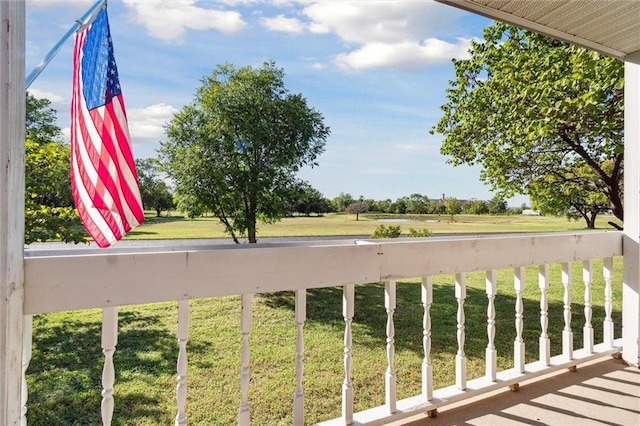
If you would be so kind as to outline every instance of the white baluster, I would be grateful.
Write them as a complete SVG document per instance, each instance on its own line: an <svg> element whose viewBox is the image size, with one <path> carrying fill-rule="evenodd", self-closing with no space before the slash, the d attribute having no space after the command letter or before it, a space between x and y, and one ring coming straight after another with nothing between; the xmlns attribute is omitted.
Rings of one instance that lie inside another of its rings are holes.
<svg viewBox="0 0 640 426"><path fill-rule="evenodd" d="M387 281L385 284L385 307L387 315L386 334L387 334L386 345L387 360L388 362L385 378L385 391L386 396L385 401L387 408L391 414L396 412L396 375L394 369L394 358L395 352L394 339L395 335L394 318L393 318L396 307L396 281Z"/></svg>
<svg viewBox="0 0 640 426"><path fill-rule="evenodd" d="M300 289L295 291L295 318L297 330L296 349L296 364L295 368L296 380L296 386L293 397L293 424L297 426L304 426L304 392L303 388L304 358L304 342L303 329L306 319L306 289Z"/></svg>
<svg viewBox="0 0 640 426"><path fill-rule="evenodd" d="M430 276L422 278L422 301L424 313L423 314L423 346L424 356L422 366L422 393L426 400L429 401L433 399L433 369L430 355L431 349L431 324L430 309L433 302L432 279Z"/></svg>
<svg viewBox="0 0 640 426"><path fill-rule="evenodd" d="M113 356L116 349L118 333L118 307L109 307L103 308L102 317L102 347L105 358L102 376L102 395L101 412L103 425L110 425L113 416L114 406L114 393L115 371L113 361Z"/></svg>
<svg viewBox="0 0 640 426"><path fill-rule="evenodd" d="M571 327L572 312L571 305L571 295L570 290L572 279L572 263L562 263L562 281L564 288L563 308L564 324L564 328L562 333L563 351L563 355L566 360L571 360L574 358L573 353L573 333Z"/></svg>
<svg viewBox="0 0 640 426"><path fill-rule="evenodd" d="M460 273L455 275L455 295L457 302L457 338L458 348L456 356L456 386L461 390L466 390L466 378L467 374L466 363L466 356L464 351L465 339L465 323L464 302L466 298L466 279L465 275Z"/></svg>
<svg viewBox="0 0 640 426"><path fill-rule="evenodd" d="M240 387L241 391L241 402L238 411L238 424L241 426L250 425L250 406L248 401L248 397L250 377L250 360L249 337L252 326L252 294L245 294L241 296L241 329L242 337Z"/></svg>
<svg viewBox="0 0 640 426"><path fill-rule="evenodd" d="M177 383L176 387L177 413L175 420L175 426L187 425L186 403L187 399L187 368L188 364L187 353L187 348L189 325L189 300L182 300L178 302L178 326L177 339L179 347L179 351L177 363Z"/></svg>
<svg viewBox="0 0 640 426"><path fill-rule="evenodd" d="M22 402L21 413L21 426L27 426L27 417L26 419L28 396L28 390L26 378L26 374L32 355L32 334L33 336L32 323L33 318L32 315L23 315L23 339L22 362L22 394L21 398Z"/></svg>
<svg viewBox="0 0 640 426"><path fill-rule="evenodd" d="M496 270L486 271L486 292L488 300L487 313L487 332L488 342L486 350L485 371L487 378L493 382L496 382L497 372L497 351L495 345L496 322L495 313L495 297L497 293L497 274Z"/></svg>
<svg viewBox="0 0 640 426"><path fill-rule="evenodd" d="M525 288L525 272L523 267L516 267L514 270L514 288L516 293L515 318L516 337L514 343L514 369L518 372L523 373L525 370L525 343L522 335L523 329L524 308L523 301L523 295Z"/></svg>
<svg viewBox="0 0 640 426"><path fill-rule="evenodd" d="M605 258L603 261L603 274L605 282L605 299L604 303L605 311L605 318L603 322L603 333L604 343L609 347L613 347L614 343L614 324L612 318L613 303L612 290L613 266L613 258Z"/></svg>
<svg viewBox="0 0 640 426"><path fill-rule="evenodd" d="M583 263L583 279L585 287L584 298L584 307L585 323L583 329L583 346L589 353L593 353L594 339L594 331L592 325L592 295L591 291L592 285L592 260L585 260Z"/></svg>
<svg viewBox="0 0 640 426"><path fill-rule="evenodd" d="M547 293L549 286L549 266L547 264L539 266L538 283L541 294L540 303L540 317L541 333L539 339L539 360L549 367L550 363L550 339L548 333L548 302Z"/></svg>
<svg viewBox="0 0 640 426"><path fill-rule="evenodd" d="M345 376L342 388L342 416L345 424L349 425L353 423L353 403L354 399L353 390L353 383L351 378L352 358L352 332L351 328L354 312L354 284L349 284L344 286L343 291L343 315L345 323L344 342L344 370Z"/></svg>

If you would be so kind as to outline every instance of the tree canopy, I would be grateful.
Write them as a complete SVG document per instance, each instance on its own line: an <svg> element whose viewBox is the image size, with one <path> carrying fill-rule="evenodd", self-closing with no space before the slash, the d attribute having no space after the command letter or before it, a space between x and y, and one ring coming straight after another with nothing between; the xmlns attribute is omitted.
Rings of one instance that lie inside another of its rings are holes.
<svg viewBox="0 0 640 426"><path fill-rule="evenodd" d="M359 214L365 213L369 211L369 206L366 202L362 201L357 201L359 202L354 202L348 205L345 210L345 213L351 214L355 214L356 216L356 221L360 220L359 219Z"/></svg>
<svg viewBox="0 0 640 426"><path fill-rule="evenodd" d="M506 198L521 193L532 196L540 208L550 213L584 212L596 213L609 208L618 219L623 220L622 182L623 164L623 64L615 59L534 33L501 23L497 23L485 29L483 42L473 42L469 59L454 61L455 75L447 90L447 103L442 106L443 116L431 131L444 134L441 150L453 165L482 164L481 179ZM571 191L572 197L552 196ZM586 220L590 226L595 220Z"/></svg>
<svg viewBox="0 0 640 426"><path fill-rule="evenodd" d="M289 209L290 214L296 213L308 216L312 213L316 213L319 216L332 211L331 202L323 196L321 192L314 188L308 183L308 182L302 181L295 186Z"/></svg>
<svg viewBox="0 0 640 426"><path fill-rule="evenodd" d="M307 105L306 99L300 94L291 94L284 85L284 71L271 62L265 62L261 68L255 69L249 66L238 68L230 64L219 65L209 77L204 78L193 102L174 115L166 128L167 138L160 150L160 158L164 170L175 183L175 193L179 208L187 212L211 211L222 223L235 242L239 242L237 236L246 234L250 243L256 242L256 221L273 222L285 216L296 181L296 174L302 166L316 166L330 131L324 124L322 114Z"/></svg>
<svg viewBox="0 0 640 426"><path fill-rule="evenodd" d="M154 158L147 159L136 159L135 161L139 182L141 196L143 205L145 209L153 209L156 213L157 217L160 217L162 211L174 208L173 195L168 185L162 178L160 170L160 166L158 160Z"/></svg>
<svg viewBox="0 0 640 426"><path fill-rule="evenodd" d="M46 99L38 99L27 93L26 98L26 134L27 138L25 146L25 244L38 241L59 240L67 242L80 242L85 240L86 234L80 223L77 213L73 205L70 186L69 157L69 146L61 140L61 131L56 122L56 113L50 106L50 101Z"/></svg>

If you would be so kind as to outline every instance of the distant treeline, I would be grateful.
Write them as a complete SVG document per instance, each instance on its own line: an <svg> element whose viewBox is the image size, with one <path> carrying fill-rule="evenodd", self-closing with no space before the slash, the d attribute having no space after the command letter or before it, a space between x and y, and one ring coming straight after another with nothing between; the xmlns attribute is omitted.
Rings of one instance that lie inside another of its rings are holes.
<svg viewBox="0 0 640 426"><path fill-rule="evenodd" d="M320 192L309 186L300 190L292 200L289 209L289 214L318 215L331 212L345 212L357 214L364 213L405 214L434 214L438 215L451 214L451 204L456 204L455 214L520 214L527 206L523 205L518 208L509 208L506 201L498 197L488 200L471 199L467 200L458 200L453 197L430 199L428 196L416 193L398 198L394 201L390 199L380 200L366 199L362 196L355 198L350 193L340 193L337 197L330 199L323 197Z"/></svg>

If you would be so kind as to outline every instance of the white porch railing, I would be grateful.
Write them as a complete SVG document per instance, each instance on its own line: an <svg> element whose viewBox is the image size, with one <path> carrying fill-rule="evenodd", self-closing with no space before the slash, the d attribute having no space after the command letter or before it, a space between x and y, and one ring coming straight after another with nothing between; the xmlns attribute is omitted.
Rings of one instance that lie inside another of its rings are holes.
<svg viewBox="0 0 640 426"><path fill-rule="evenodd" d="M31 347L31 314L103 307L102 347L105 358L102 381L102 418L104 424L110 424L115 404L113 358L118 336L117 318L118 306L179 300L178 349L175 425L187 425L187 348L189 325L189 299L241 295L241 354L239 424L248 425L251 420L249 338L252 326L252 294L295 290L295 325L297 332L292 412L295 425L304 425L304 326L306 319L306 289L343 286L344 346L344 379L342 385L342 417L321 424L379 424L426 411L433 411L442 406L524 380L620 351L621 341L615 340L612 316L612 288L613 258L622 255L622 232L589 232L517 236L383 241L340 241L304 244L182 248L178 251L139 249L40 251L27 252L25 260L25 342L23 375L27 372ZM352 380L352 323L354 315L354 284L385 282L386 342L385 405L354 413L354 384ZM422 393L399 401L396 396L395 339L396 282L400 279L422 277L422 289L423 331ZM434 390L431 356L431 307L434 302L432 276L455 273L456 324L455 385ZM466 272L486 271L487 317L486 375L469 381L466 371L465 327ZM497 293L497 270L512 268L516 301L514 308L515 332L513 368L497 372L495 300ZM525 266L537 266L540 310L539 360L526 364L523 333ZM583 261L584 309L583 348L573 350L573 338L570 287L573 280L571 263ZM562 353L551 354L547 291L557 284L564 288L563 308ZM605 321L602 325L592 323L593 259L603 260ZM562 282L550 282L549 264L561 264ZM595 342L593 328L603 326L603 342Z"/></svg>

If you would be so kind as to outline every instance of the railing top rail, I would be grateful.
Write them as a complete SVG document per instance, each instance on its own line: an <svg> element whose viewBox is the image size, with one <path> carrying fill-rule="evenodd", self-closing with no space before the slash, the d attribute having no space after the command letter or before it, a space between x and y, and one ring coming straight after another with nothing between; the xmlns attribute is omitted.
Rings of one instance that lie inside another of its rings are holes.
<svg viewBox="0 0 640 426"><path fill-rule="evenodd" d="M295 247L339 246L366 244L403 244L421 242L432 242L444 240L474 241L478 239L506 239L526 237L542 237L555 236L597 234L607 233L620 234L620 231L595 231L573 232L550 232L492 233L456 234L436 235L426 238L371 239L355 237L311 237L307 240L302 237L295 237L296 241L272 242L270 238L263 239L259 244L237 244L230 242L220 242L220 239L172 240L130 240L118 242L117 244L135 243L135 245L116 246L105 249L95 246L91 246L56 243L51 243L51 248L45 248L41 245L34 248L25 246L24 257L31 258L73 256L84 256L124 254L180 252L208 251L219 250L253 250Z"/></svg>
<svg viewBox="0 0 640 426"><path fill-rule="evenodd" d="M622 233L617 231L477 236L391 240L337 240L301 243L288 243L228 246L203 246L104 250L84 249L29 251L25 258L25 313L37 313L243 294L334 286L355 283L379 282L384 280L571 261L622 255Z"/></svg>

